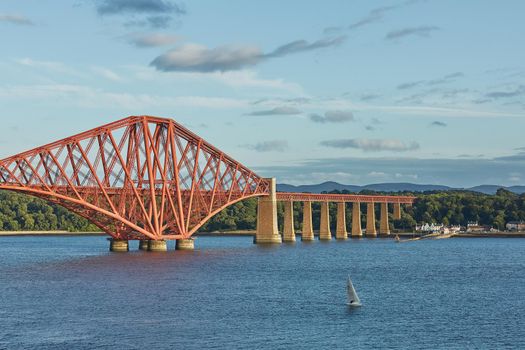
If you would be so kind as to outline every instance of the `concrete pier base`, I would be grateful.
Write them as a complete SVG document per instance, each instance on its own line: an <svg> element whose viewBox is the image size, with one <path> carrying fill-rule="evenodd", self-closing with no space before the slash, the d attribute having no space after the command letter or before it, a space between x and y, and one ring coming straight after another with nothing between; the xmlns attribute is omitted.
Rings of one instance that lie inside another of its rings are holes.
<svg viewBox="0 0 525 350"><path fill-rule="evenodd" d="M149 240L148 243L148 251L155 252L166 252L167 250L167 242L164 240Z"/></svg>
<svg viewBox="0 0 525 350"><path fill-rule="evenodd" d="M399 203L394 203L394 209L393 214L394 220L400 220L401 218L401 204Z"/></svg>
<svg viewBox="0 0 525 350"><path fill-rule="evenodd" d="M119 239L111 238L109 241L109 251L112 252L129 252L129 242L125 239Z"/></svg>
<svg viewBox="0 0 525 350"><path fill-rule="evenodd" d="M112 252L128 252L129 250L129 244L128 240L112 239L114 238L110 239L109 238L110 246L109 250Z"/></svg>
<svg viewBox="0 0 525 350"><path fill-rule="evenodd" d="M339 240L344 240L348 239L348 233L346 227L346 204L343 202L341 202L337 204L337 218L336 235L336 239Z"/></svg>
<svg viewBox="0 0 525 350"><path fill-rule="evenodd" d="M282 235L283 242L290 242L292 243L296 241L295 229L294 228L293 205L293 201L285 201L284 204L284 218L283 237Z"/></svg>
<svg viewBox="0 0 525 350"><path fill-rule="evenodd" d="M257 223L257 228L256 235L254 239L254 244L278 244L282 243L282 239L278 231L277 216L276 184L275 177L270 179L266 179L270 182L270 193L268 196L260 197L258 200Z"/></svg>
<svg viewBox="0 0 525 350"><path fill-rule="evenodd" d="M149 240L140 240L139 243L139 250L146 251L148 250L149 244Z"/></svg>
<svg viewBox="0 0 525 350"><path fill-rule="evenodd" d="M320 222L319 239L322 240L332 240L332 235L330 229L329 203L327 202L322 202L321 205L321 213Z"/></svg>
<svg viewBox="0 0 525 350"><path fill-rule="evenodd" d="M381 203L380 227L379 235L381 236L386 236L390 235L389 222L388 207L388 203Z"/></svg>
<svg viewBox="0 0 525 350"><path fill-rule="evenodd" d="M188 239L180 239L176 241L176 250L182 250L189 251L194 250L194 239L190 239L192 238Z"/></svg>
<svg viewBox="0 0 525 350"><path fill-rule="evenodd" d="M312 213L311 202L304 202L303 205L303 221L301 239L303 241L314 241L314 236L312 218Z"/></svg>
<svg viewBox="0 0 525 350"><path fill-rule="evenodd" d="M362 238L361 216L360 202L355 202L353 203L352 216L352 228L351 237L354 238Z"/></svg>
<svg viewBox="0 0 525 350"><path fill-rule="evenodd" d="M366 236L369 237L377 237L377 234L375 222L375 203L371 202L370 202L368 203L367 204L367 215L366 232Z"/></svg>

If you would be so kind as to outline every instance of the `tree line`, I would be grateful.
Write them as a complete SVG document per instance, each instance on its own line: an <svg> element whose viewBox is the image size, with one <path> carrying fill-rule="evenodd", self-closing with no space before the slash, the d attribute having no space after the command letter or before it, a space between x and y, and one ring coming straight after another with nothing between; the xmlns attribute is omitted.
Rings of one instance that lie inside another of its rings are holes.
<svg viewBox="0 0 525 350"><path fill-rule="evenodd" d="M510 221L525 221L525 194L517 195L501 188L494 196L468 191L432 191L420 193L400 192L395 195L412 195L418 198L412 207L403 206L401 220L394 220L392 215L390 219L391 229L410 230L420 223L442 223L446 225L465 225L471 220L483 225L489 225L501 230L505 229L505 224ZM92 232L100 230L94 225L58 205L33 197L8 191L0 191L0 231L42 231L65 230L72 232ZM257 198L252 198L237 203L227 208L212 218L201 228L201 232L244 230L252 230L256 229L257 209ZM294 206L294 224L298 231L302 225L302 203L296 202ZM312 203L313 219L314 228L320 226L320 203ZM330 225L335 229L337 212L336 203L330 203ZM278 221L281 228L284 220L284 205L278 203ZM349 228L352 217L352 205L348 202L346 213L347 224ZM366 204L362 202L361 207L363 228L366 223ZM363 191L359 194L386 194L372 191ZM329 193L350 194L346 191L333 191ZM376 220L379 220L379 206L376 206Z"/></svg>
<svg viewBox="0 0 525 350"><path fill-rule="evenodd" d="M391 207L390 211L390 221L391 229L413 230L417 224L426 223L442 223L446 225L457 225L466 226L468 222L477 222L481 225L488 225L503 231L507 222L512 221L525 221L525 194L518 195L501 188L494 196L470 191L446 191L408 192L388 193L365 190L359 193L365 195L401 195L418 197L413 206L402 205L402 215L401 220L394 220ZM249 199L231 206L210 220L201 230L205 231L248 230L255 229L257 214L257 199ZM302 225L302 203L295 202L294 207L294 224L296 230L300 230ZM314 228L318 228L320 224L320 203L313 202L312 207ZM332 229L336 228L337 203L330 203L330 222ZM284 220L284 207L283 203L278 203L278 221L281 228ZM352 204L347 202L346 215L347 226L350 228L352 217ZM366 203L361 203L361 219L363 229L366 224ZM376 227L379 227L380 209L376 204ZM347 191L331 191L332 194L352 194Z"/></svg>

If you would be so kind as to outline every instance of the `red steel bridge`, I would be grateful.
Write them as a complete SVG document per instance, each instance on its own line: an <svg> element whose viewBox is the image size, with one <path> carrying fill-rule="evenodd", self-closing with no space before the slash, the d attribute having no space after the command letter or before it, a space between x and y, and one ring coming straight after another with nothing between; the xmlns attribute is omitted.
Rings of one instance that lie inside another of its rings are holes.
<svg viewBox="0 0 525 350"><path fill-rule="evenodd" d="M366 202L411 204L414 197L309 194L305 193L275 193L275 180L263 178L173 120L148 116L133 116L0 160L0 189L24 193L58 204L87 219L116 240L164 241L169 240L187 240L213 216L228 206L250 197L259 197L264 203L277 201Z"/></svg>

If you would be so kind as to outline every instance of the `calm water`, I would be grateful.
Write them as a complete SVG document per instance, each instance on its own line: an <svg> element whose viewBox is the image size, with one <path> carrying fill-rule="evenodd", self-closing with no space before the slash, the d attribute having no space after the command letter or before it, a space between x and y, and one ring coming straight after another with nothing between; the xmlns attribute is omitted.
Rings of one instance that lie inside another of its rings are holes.
<svg viewBox="0 0 525 350"><path fill-rule="evenodd" d="M285 245L273 248L255 247L249 237L202 237L196 240L196 252L143 253L134 251L128 254L108 253L105 237L5 237L0 239L0 349L101 349L113 347L132 349L344 349L392 348L465 349L525 348L525 239L455 239L397 244L390 240L373 240ZM350 311L345 304L345 280L350 274L365 306Z"/></svg>

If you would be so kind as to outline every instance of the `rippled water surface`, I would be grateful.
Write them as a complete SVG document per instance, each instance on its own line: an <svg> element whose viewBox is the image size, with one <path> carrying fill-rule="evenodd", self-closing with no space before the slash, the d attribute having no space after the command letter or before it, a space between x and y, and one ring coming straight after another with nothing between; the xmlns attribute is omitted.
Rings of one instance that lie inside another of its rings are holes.
<svg viewBox="0 0 525 350"><path fill-rule="evenodd" d="M150 253L135 251L128 253L109 253L105 237L2 237L0 241L0 349L94 349L114 348L137 349L351 349L385 348L400 349L466 349L525 348L525 239L455 239L397 244L390 240L350 240L346 242L302 243L272 247L254 246L250 237L202 237L197 239L195 252ZM351 311L345 304L345 279L350 274L365 306Z"/></svg>

